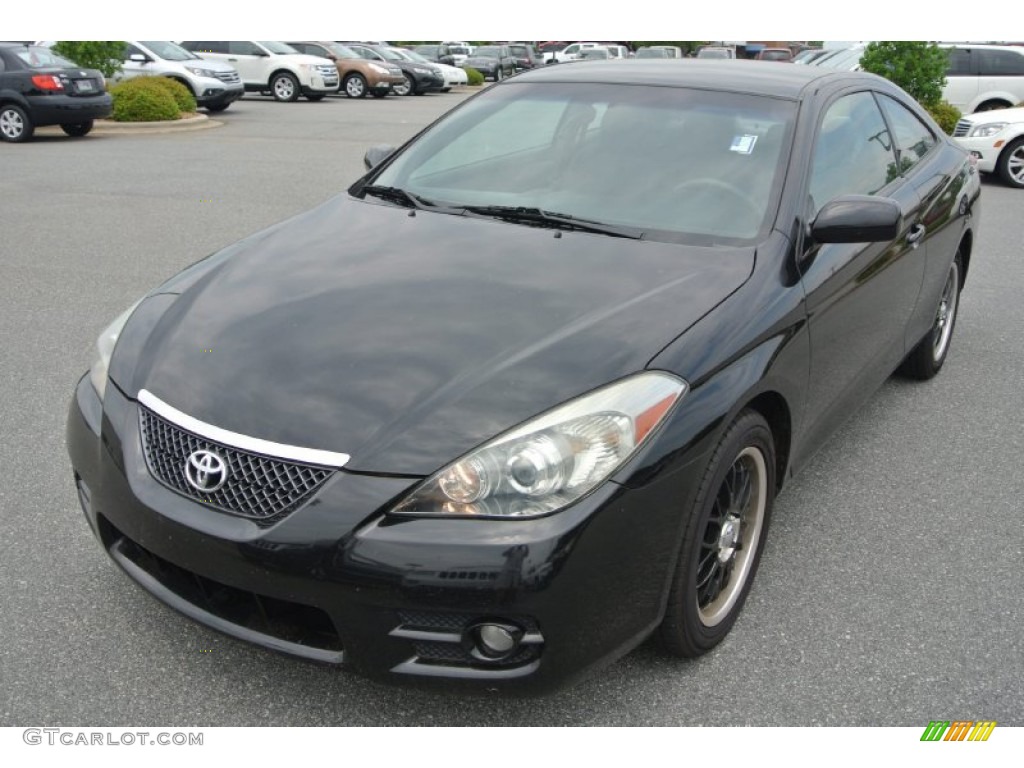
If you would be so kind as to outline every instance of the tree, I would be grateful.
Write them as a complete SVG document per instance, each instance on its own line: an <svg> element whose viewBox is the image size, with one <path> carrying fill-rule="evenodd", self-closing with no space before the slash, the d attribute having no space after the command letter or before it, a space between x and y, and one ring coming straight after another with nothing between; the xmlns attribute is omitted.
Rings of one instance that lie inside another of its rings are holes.
<svg viewBox="0 0 1024 768"><path fill-rule="evenodd" d="M106 78L110 78L121 69L126 43L122 41L59 41L53 47L54 52L74 62L77 66L99 70Z"/></svg>
<svg viewBox="0 0 1024 768"><path fill-rule="evenodd" d="M948 61L948 52L934 43L919 41L884 41L868 43L860 61L862 70L885 77L906 91L925 107L933 107L941 101Z"/></svg>

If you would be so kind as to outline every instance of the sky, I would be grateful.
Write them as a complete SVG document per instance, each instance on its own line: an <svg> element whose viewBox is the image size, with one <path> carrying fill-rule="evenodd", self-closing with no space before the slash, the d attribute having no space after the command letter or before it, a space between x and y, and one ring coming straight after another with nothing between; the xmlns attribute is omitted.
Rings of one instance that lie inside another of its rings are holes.
<svg viewBox="0 0 1024 768"><path fill-rule="evenodd" d="M848 4L806 0L785 1L739 0L722 3L673 3L666 0L631 0L627 3L592 0L572 4L538 0L486 4L464 0L387 0L383 2L347 3L336 0L306 0L294 6L296 13L280 13L281 7L266 3L267 13L240 12L238 3L212 4L205 0L176 0L168 6L128 0L77 1L51 0L42 14L30 4L14 3L4 11L4 34L12 39L94 39L99 38L194 39L198 37L271 39L474 40L601 39L640 40L667 39L730 40L921 39L974 41L998 39L1007 29L1006 20L1020 17L1009 0L992 0L983 14L951 13L936 7L923 14L919 3L884 0L858 0L855 15Z"/></svg>

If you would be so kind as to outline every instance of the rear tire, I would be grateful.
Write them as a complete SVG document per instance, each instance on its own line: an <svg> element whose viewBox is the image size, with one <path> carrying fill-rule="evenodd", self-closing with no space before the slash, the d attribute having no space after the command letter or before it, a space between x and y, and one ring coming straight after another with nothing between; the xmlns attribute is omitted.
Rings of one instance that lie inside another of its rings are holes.
<svg viewBox="0 0 1024 768"><path fill-rule="evenodd" d="M900 365L899 373L910 378L925 380L933 378L941 369L948 354L958 313L960 292L962 285L962 261L959 252L951 265L937 308L935 320L931 329L911 351Z"/></svg>
<svg viewBox="0 0 1024 768"><path fill-rule="evenodd" d="M712 455L697 492L692 510L682 510L688 517L664 619L659 631L663 643L670 652L681 657L696 657L710 650L725 638L739 615L756 573L766 536L775 494L775 447L770 427L760 413L745 409L726 431Z"/></svg>
<svg viewBox="0 0 1024 768"><path fill-rule="evenodd" d="M227 109L229 105L227 104L221 104L223 105L211 106L207 106L206 109L211 113L218 113L223 111Z"/></svg>
<svg viewBox="0 0 1024 768"><path fill-rule="evenodd" d="M1017 188L1024 188L1024 137L1019 137L1005 147L999 157L997 164L998 173L1005 183Z"/></svg>
<svg viewBox="0 0 1024 768"><path fill-rule="evenodd" d="M28 114L20 107L14 104L6 104L0 107L0 140L15 143L27 142L33 135L35 126Z"/></svg>
<svg viewBox="0 0 1024 768"><path fill-rule="evenodd" d="M78 123L61 124L61 128L66 135L73 137L82 137L88 134L94 127L94 120L88 120Z"/></svg>
<svg viewBox="0 0 1024 768"><path fill-rule="evenodd" d="M1002 109L1008 108L1012 106L1011 104L1000 100L989 100L981 104L976 108L975 112L981 112Z"/></svg>

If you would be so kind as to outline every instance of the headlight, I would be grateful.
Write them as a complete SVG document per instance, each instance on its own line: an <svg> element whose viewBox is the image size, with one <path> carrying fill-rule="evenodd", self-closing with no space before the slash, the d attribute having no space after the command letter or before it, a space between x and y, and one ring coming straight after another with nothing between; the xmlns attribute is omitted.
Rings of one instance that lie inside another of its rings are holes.
<svg viewBox="0 0 1024 768"><path fill-rule="evenodd" d="M114 320L99 336L96 343L95 357L90 370L90 380L101 400L103 399L108 378L108 369L111 357L120 333L130 317L142 300L141 298Z"/></svg>
<svg viewBox="0 0 1024 768"><path fill-rule="evenodd" d="M413 67L413 71L417 73L424 74L429 74L433 70L423 67Z"/></svg>
<svg viewBox="0 0 1024 768"><path fill-rule="evenodd" d="M970 137L987 137L992 136L1001 131L1009 124L1005 122L999 123L991 123L977 126L971 129L968 135Z"/></svg>
<svg viewBox="0 0 1024 768"><path fill-rule="evenodd" d="M216 73L211 70L197 67L185 66L186 70L193 74L197 76L212 78L216 78Z"/></svg>
<svg viewBox="0 0 1024 768"><path fill-rule="evenodd" d="M371 63L369 66L370 69L379 74L389 74L389 70L383 66Z"/></svg>
<svg viewBox="0 0 1024 768"><path fill-rule="evenodd" d="M573 503L599 485L628 460L658 426L687 389L686 382L668 373L644 372L587 394L529 421L478 448L431 476L391 511L402 514L507 517L525 518L547 514Z"/></svg>

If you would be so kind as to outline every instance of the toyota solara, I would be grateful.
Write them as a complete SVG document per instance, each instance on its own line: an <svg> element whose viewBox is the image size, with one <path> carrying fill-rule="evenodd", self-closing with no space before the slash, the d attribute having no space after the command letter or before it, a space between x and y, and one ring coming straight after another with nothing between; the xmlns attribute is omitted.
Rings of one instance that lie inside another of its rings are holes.
<svg viewBox="0 0 1024 768"><path fill-rule="evenodd" d="M110 557L146 591L201 623L264 647L386 678L536 691L564 684L657 634L670 653L689 658L711 650L732 628L754 580L777 493L838 425L896 370L922 380L937 374L947 357L979 221L979 178L969 157L900 88L872 75L747 62L651 60L532 70L469 99L400 148L376 147L366 154L367 173L346 191L310 211L211 255L149 292L99 336L94 365L78 384L66 428L78 494L90 526Z"/></svg>

